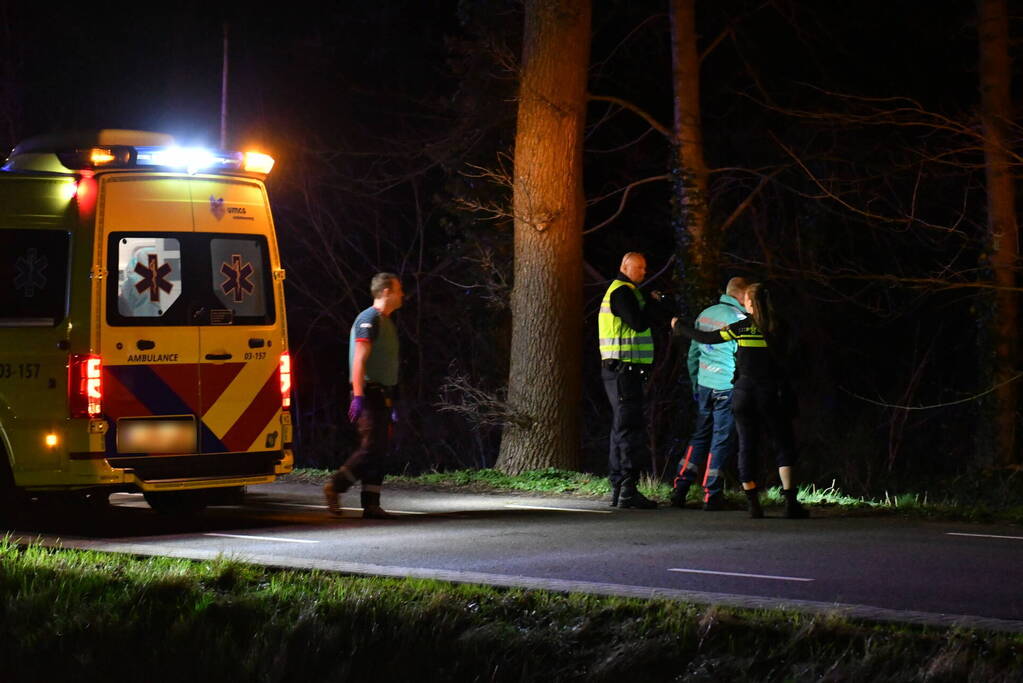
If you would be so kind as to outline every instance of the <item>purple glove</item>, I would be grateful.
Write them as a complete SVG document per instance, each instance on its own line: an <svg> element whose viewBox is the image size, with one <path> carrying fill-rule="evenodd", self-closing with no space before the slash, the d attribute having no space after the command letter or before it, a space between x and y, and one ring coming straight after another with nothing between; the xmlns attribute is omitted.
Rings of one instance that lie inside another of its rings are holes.
<svg viewBox="0 0 1023 683"><path fill-rule="evenodd" d="M360 396L353 396L348 411L348 417L350 422L354 424L358 420L362 413L364 408L364 397Z"/></svg>
<svg viewBox="0 0 1023 683"><path fill-rule="evenodd" d="M390 414L391 422L393 423L397 423L398 421L398 415L397 410L396 408L392 408L391 415Z"/></svg>

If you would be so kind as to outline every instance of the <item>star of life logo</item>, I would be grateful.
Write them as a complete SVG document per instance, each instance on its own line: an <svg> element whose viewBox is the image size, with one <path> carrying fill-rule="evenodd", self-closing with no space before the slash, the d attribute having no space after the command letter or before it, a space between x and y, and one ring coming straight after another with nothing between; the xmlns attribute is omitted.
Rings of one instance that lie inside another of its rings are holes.
<svg viewBox="0 0 1023 683"><path fill-rule="evenodd" d="M170 294L174 286L165 278L171 273L172 269L170 265L166 263L159 265L159 260L157 254L147 254L148 266L143 266L141 262L137 262L133 271L143 279L134 284L136 291L140 294L148 290L149 302L158 303L160 298L160 291Z"/></svg>
<svg viewBox="0 0 1023 683"><path fill-rule="evenodd" d="M37 290L45 289L48 280L45 273L48 263L46 256L38 254L37 249L29 248L24 255L18 257L15 264L15 271L14 286L16 290L20 291L25 298L33 298Z"/></svg>
<svg viewBox="0 0 1023 683"><path fill-rule="evenodd" d="M250 262L242 262L242 256L234 253L231 257L231 264L222 261L221 272L226 278L221 284L221 289L224 294L233 294L233 302L242 303L245 296L253 294L255 287L249 279L254 271Z"/></svg>

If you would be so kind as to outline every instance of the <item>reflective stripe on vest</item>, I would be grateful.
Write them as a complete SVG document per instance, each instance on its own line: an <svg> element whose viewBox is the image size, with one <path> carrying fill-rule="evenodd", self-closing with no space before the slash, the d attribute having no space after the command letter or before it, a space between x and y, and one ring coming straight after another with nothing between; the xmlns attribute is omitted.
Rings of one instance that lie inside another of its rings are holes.
<svg viewBox="0 0 1023 683"><path fill-rule="evenodd" d="M636 297L641 309L645 307L645 302L637 288L631 283L616 279L611 283L602 300L598 315L598 334L601 359L617 359L627 362L639 364L652 364L654 356L654 342L649 328L640 332L635 331L620 318L612 313L610 300L613 292L621 286L629 287Z"/></svg>
<svg viewBox="0 0 1023 683"><path fill-rule="evenodd" d="M736 341L739 347L763 348L767 348L767 343L763 335L755 325L751 325L746 331L737 334L730 331L726 328L719 330L721 337L728 341Z"/></svg>

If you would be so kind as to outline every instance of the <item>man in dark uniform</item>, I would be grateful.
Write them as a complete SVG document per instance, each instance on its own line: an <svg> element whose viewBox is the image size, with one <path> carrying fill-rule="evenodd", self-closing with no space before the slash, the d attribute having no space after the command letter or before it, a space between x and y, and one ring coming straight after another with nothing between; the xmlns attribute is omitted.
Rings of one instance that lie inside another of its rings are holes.
<svg viewBox="0 0 1023 683"><path fill-rule="evenodd" d="M646 258L638 252L629 252L623 258L619 274L606 291L598 314L598 332L602 366L601 375L613 414L609 442L609 477L612 488L612 507L651 509L658 506L637 490L640 473L650 462L644 412L644 386L654 359L654 345L649 323L647 301L638 287L646 275Z"/></svg>
<svg viewBox="0 0 1023 683"><path fill-rule="evenodd" d="M357 316L351 328L349 350L349 362L352 393L348 414L349 421L357 425L360 438L359 447L324 486L324 493L330 514L341 516L339 494L344 493L356 481L362 481L361 501L364 518L379 519L393 518L379 505L390 430L393 420L393 393L398 380L399 344L395 325L389 316L403 304L403 289L396 274L379 272L371 281L372 305Z"/></svg>

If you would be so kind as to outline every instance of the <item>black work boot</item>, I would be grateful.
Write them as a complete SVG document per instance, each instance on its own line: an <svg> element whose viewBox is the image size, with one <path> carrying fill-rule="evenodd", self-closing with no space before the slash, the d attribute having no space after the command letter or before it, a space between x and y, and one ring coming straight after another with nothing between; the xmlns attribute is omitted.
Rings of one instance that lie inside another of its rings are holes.
<svg viewBox="0 0 1023 683"><path fill-rule="evenodd" d="M756 487L752 489L746 489L744 492L747 497L749 516L755 519L759 519L764 517L764 513L759 500L759 491Z"/></svg>
<svg viewBox="0 0 1023 683"><path fill-rule="evenodd" d="M799 503L797 499L798 489L794 488L790 489L782 489L782 493L785 499L784 517L790 519L804 519L809 517L809 511Z"/></svg>
<svg viewBox="0 0 1023 683"><path fill-rule="evenodd" d="M380 492L369 492L363 491L360 496L363 509L363 519L395 519L396 517L383 509L380 505Z"/></svg>
<svg viewBox="0 0 1023 683"><path fill-rule="evenodd" d="M620 485L612 485L612 495L610 505L610 507L617 507L619 503L620 497L621 489Z"/></svg>
<svg viewBox="0 0 1023 683"><path fill-rule="evenodd" d="M722 511L727 509L725 505L723 495L719 494L708 496L703 504L702 509L705 511Z"/></svg>
<svg viewBox="0 0 1023 683"><path fill-rule="evenodd" d="M657 505L656 501L651 501L638 491L634 479L627 479L622 482L618 508L626 509L628 508L637 509L655 509Z"/></svg>
<svg viewBox="0 0 1023 683"><path fill-rule="evenodd" d="M678 508L684 508L688 494L689 488L689 484L683 484L685 485L673 489L670 498L670 506Z"/></svg>

